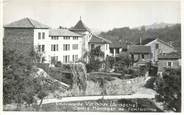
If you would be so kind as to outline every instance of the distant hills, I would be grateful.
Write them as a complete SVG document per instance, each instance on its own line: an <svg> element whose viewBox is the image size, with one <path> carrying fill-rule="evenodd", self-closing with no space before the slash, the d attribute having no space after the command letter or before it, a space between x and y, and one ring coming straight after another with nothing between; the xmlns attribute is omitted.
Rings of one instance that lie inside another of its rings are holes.
<svg viewBox="0 0 184 115"><path fill-rule="evenodd" d="M106 32L102 32L98 35L100 36L108 39L112 41L124 41L126 40L134 44L135 43L139 42L140 38L145 39L154 38L156 37L166 42L173 42L173 46L179 51L181 50L181 24L176 24L158 23L153 23L155 24L134 28L125 27L119 28L115 28L112 30Z"/></svg>
<svg viewBox="0 0 184 115"><path fill-rule="evenodd" d="M154 24L144 26L146 30L151 29L158 29L168 27L170 27L176 24L162 23L164 22L160 23L152 23ZM141 27L136 27L139 29L141 29L142 25Z"/></svg>

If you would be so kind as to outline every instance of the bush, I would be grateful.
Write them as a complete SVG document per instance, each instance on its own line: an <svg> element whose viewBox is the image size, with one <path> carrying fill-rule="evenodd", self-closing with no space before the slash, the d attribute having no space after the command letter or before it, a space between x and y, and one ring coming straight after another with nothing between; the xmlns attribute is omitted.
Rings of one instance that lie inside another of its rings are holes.
<svg viewBox="0 0 184 115"><path fill-rule="evenodd" d="M154 89L154 84L156 80L156 77L152 77L146 82L147 83L143 86L147 88Z"/></svg>
<svg viewBox="0 0 184 115"><path fill-rule="evenodd" d="M62 67L62 64L59 60L55 65L55 67Z"/></svg>
<svg viewBox="0 0 184 115"><path fill-rule="evenodd" d="M158 78L156 84L156 90L158 94L157 98L156 99L164 103L166 109L171 110L177 112L181 112L181 69L167 69L163 72L163 76L162 78Z"/></svg>

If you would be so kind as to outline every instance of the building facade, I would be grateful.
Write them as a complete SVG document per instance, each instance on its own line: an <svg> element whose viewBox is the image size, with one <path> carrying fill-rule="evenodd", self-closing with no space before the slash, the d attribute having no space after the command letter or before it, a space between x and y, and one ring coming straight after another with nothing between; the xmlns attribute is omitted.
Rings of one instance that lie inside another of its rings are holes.
<svg viewBox="0 0 184 115"><path fill-rule="evenodd" d="M19 53L23 54L24 55L29 55L34 49L34 44L38 44L35 42L38 42L38 35L43 38L39 38L44 40L41 41L44 41L48 39L48 35L49 27L38 22L34 20L27 18L23 18L25 19L19 20L4 26L4 37L3 39L4 47L9 49L11 50L15 50Z"/></svg>
<svg viewBox="0 0 184 115"><path fill-rule="evenodd" d="M129 52L131 56L134 61L134 66L137 66L144 65L149 62L151 61L152 54L151 51L151 47L150 46L138 45L130 45L128 48L128 52Z"/></svg>
<svg viewBox="0 0 184 115"><path fill-rule="evenodd" d="M178 53L174 52L170 52L172 53L162 54L161 53L158 57L158 61L159 59L158 64L158 69L159 71L163 71L165 67L166 68L171 68L175 69L181 67L180 60L181 57L180 57Z"/></svg>
<svg viewBox="0 0 184 115"><path fill-rule="evenodd" d="M48 63L54 63L59 61L62 63L69 63L79 61L77 60L82 59L84 54L89 51L93 48L99 46L106 56L109 55L109 47L110 41L107 40L92 33L83 23L81 19L79 21L74 27L75 28L67 29L60 28L58 29L52 29L45 25L39 22L29 18L25 18L20 20L16 21L4 26L4 36L3 43L4 41L4 46L10 49L15 50L25 55L29 55L33 51L38 52L41 57L41 62Z"/></svg>
<svg viewBox="0 0 184 115"><path fill-rule="evenodd" d="M175 50L175 48L166 42L161 40L158 38L153 38L151 39L147 39L142 41L141 45L150 46L151 48L152 55L152 59L151 59L153 63L157 63L159 60L158 61L158 56L161 54L175 52L177 52L177 50Z"/></svg>

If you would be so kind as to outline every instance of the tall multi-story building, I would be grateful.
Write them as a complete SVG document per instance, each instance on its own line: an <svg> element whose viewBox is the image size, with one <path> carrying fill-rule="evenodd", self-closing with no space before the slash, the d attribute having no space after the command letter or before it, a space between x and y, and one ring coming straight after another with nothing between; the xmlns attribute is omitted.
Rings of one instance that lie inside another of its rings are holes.
<svg viewBox="0 0 184 115"><path fill-rule="evenodd" d="M45 42L48 41L49 37L49 28L47 25L41 24L42 23L36 21L29 18L25 18L11 23L4 26L4 37L3 41L4 43L4 47L8 48L9 49L15 50L18 52L23 54L24 55L29 55L33 50L36 46L35 45L39 43L42 44L41 48L42 51L46 51L47 47L46 48Z"/></svg>
<svg viewBox="0 0 184 115"><path fill-rule="evenodd" d="M39 22L29 18L25 18L11 23L4 26L4 47L15 50L25 55L29 55L33 50L41 54L42 60L45 63L51 63L54 61L59 61L63 63L75 62L76 61L82 58L85 53L98 46L100 46L101 50L104 52L105 56L110 54L109 53L109 47L110 41L107 40L92 33L84 24L81 19L79 21L73 28L69 29L65 29L61 28L57 29L52 29L45 25Z"/></svg>

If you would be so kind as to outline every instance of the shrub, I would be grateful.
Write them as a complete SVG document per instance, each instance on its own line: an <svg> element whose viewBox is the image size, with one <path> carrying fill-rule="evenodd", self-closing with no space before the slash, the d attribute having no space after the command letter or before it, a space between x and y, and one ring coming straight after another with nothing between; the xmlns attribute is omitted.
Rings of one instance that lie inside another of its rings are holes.
<svg viewBox="0 0 184 115"><path fill-rule="evenodd" d="M151 77L146 83L144 86L144 87L154 89L154 84L156 80L156 77Z"/></svg>
<svg viewBox="0 0 184 115"><path fill-rule="evenodd" d="M181 112L181 69L167 69L163 72L163 76L162 78L158 78L156 81L156 90L158 94L156 98L157 100L158 102L158 100L164 103L165 107L165 109L167 109L177 112Z"/></svg>

